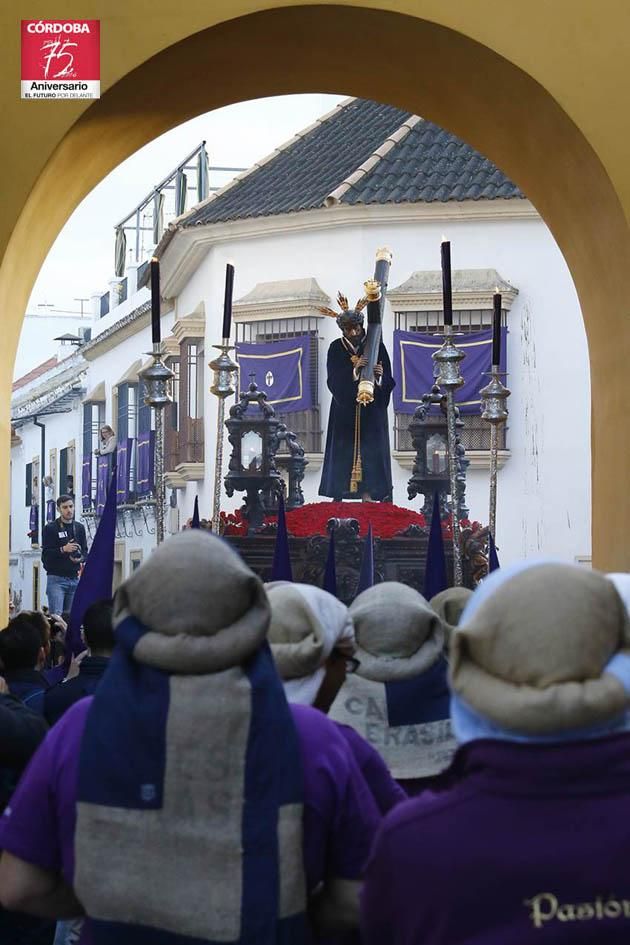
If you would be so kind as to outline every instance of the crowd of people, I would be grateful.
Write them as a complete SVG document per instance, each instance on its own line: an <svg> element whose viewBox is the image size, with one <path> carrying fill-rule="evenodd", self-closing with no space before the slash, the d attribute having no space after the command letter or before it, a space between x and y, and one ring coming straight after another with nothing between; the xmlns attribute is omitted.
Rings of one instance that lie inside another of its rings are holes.
<svg viewBox="0 0 630 945"><path fill-rule="evenodd" d="M527 562L495 571L473 592L452 588L430 602L405 585L385 581L362 592L349 607L319 587L283 581L265 585L227 544L204 530L187 530L163 543L118 589L113 600L94 603L82 620L87 656L74 661L65 681L51 685L49 672L63 657L64 620L51 614L19 613L0 634L0 800L5 813L0 821L0 942L9 945L153 945L240 943L244 945L385 945L508 945L513 942L626 942L630 934L630 889L625 870L630 828L630 575L607 575L558 562Z"/></svg>

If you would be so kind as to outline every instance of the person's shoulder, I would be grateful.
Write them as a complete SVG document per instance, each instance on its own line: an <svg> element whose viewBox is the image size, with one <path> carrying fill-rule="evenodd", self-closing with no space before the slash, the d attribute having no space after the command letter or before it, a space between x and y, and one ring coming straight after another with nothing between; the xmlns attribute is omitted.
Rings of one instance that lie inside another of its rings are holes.
<svg viewBox="0 0 630 945"><path fill-rule="evenodd" d="M456 784L451 787L435 792L428 788L419 795L400 804L388 813L383 823L382 830L391 839L408 836L417 830L422 836L424 845L428 847L433 835L439 844L444 834L445 822L454 826L458 818L462 817L466 822L470 822L471 808L475 806L476 792L465 789L462 785Z"/></svg>
<svg viewBox="0 0 630 945"><path fill-rule="evenodd" d="M49 733L49 737L54 736L63 743L78 740L82 737L90 708L92 703L93 697L90 696L74 702L55 724Z"/></svg>
<svg viewBox="0 0 630 945"><path fill-rule="evenodd" d="M340 722L334 721L333 724L350 748L361 769L368 764L374 764L388 771L387 767L381 756L377 751L363 736L350 726Z"/></svg>
<svg viewBox="0 0 630 945"><path fill-rule="evenodd" d="M70 679L62 681L51 687L47 691L45 695L45 711L48 716L49 709L54 710L60 707L72 704L81 698L81 694L83 691L83 685L78 675Z"/></svg>
<svg viewBox="0 0 630 945"><path fill-rule="evenodd" d="M350 726L340 722L333 721L333 723L341 735L349 744L355 754L360 757L370 757L374 754L378 754L374 748L354 729Z"/></svg>
<svg viewBox="0 0 630 945"><path fill-rule="evenodd" d="M321 754L327 755L336 750L349 750L347 744L336 723L331 720L320 711L310 706L295 704L290 704L290 708L300 740L306 745L311 758Z"/></svg>

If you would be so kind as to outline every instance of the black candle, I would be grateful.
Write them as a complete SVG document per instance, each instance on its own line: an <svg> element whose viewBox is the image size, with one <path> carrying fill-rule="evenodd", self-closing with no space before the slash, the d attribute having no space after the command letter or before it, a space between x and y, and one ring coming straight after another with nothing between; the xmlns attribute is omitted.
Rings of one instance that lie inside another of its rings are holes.
<svg viewBox="0 0 630 945"><path fill-rule="evenodd" d="M234 278L234 266L230 263L226 264L225 288L223 318L222 339L229 339L231 330L232 306L232 302Z"/></svg>
<svg viewBox="0 0 630 945"><path fill-rule="evenodd" d="M502 299L501 294L497 291L493 296L493 327L492 350L492 366L499 366L500 362L501 348L501 321Z"/></svg>
<svg viewBox="0 0 630 945"><path fill-rule="evenodd" d="M160 290L160 281L159 260L152 257L150 265L151 305L152 344L159 344L161 341L161 330L160 317L161 313Z"/></svg>
<svg viewBox="0 0 630 945"><path fill-rule="evenodd" d="M444 239L441 244L442 287L443 289L443 308L444 322L445 326L452 326L452 299L451 266L450 242Z"/></svg>

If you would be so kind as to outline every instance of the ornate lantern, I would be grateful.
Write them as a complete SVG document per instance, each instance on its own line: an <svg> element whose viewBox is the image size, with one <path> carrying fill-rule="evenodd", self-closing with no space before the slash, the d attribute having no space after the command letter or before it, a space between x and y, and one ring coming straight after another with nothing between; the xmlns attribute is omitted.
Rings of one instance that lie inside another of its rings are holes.
<svg viewBox="0 0 630 945"><path fill-rule="evenodd" d="M242 512L248 522L250 531L259 531L263 524L265 510L262 493L283 488L282 478L275 465L275 454L278 444L278 432L279 422L272 407L268 404L266 394L257 388L254 375L250 375L251 381L248 390L241 393L239 402L232 407L227 421L228 439L232 447L228 473L225 478L226 493L231 497L235 491L246 491L246 499Z"/></svg>
<svg viewBox="0 0 630 945"><path fill-rule="evenodd" d="M446 518L450 512L447 497L451 491L448 450L448 429L446 409L446 395L442 393L438 385L434 384L431 393L423 395L421 405L417 407L409 424L409 430L416 455L412 475L408 483L408 496L411 501L419 494L424 495L424 504L421 510L428 522L432 514L434 493L438 491L441 517ZM462 470L463 456L463 448L458 444L457 466L459 477L464 482L458 481L458 504L463 503L465 490L465 466ZM463 422L457 417L456 426L462 428Z"/></svg>

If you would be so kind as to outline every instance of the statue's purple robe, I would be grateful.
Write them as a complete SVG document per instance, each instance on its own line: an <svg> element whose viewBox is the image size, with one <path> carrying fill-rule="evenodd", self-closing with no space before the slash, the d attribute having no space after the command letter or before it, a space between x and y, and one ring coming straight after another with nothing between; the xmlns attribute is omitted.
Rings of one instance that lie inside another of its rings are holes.
<svg viewBox="0 0 630 945"><path fill-rule="evenodd" d="M363 477L357 493L350 493L350 478L353 463L356 401L358 382L354 379L351 353L340 338L329 346L327 361L327 383L332 396L327 432L326 447L319 494L336 499L345 498L360 498L363 493L369 493L374 500L392 500L392 482L387 409L395 382L392 376L389 357L384 345L380 344L378 359L384 367L381 385L375 385L375 397L373 403L361 408L361 453ZM357 347L357 354L362 353L365 337Z"/></svg>

